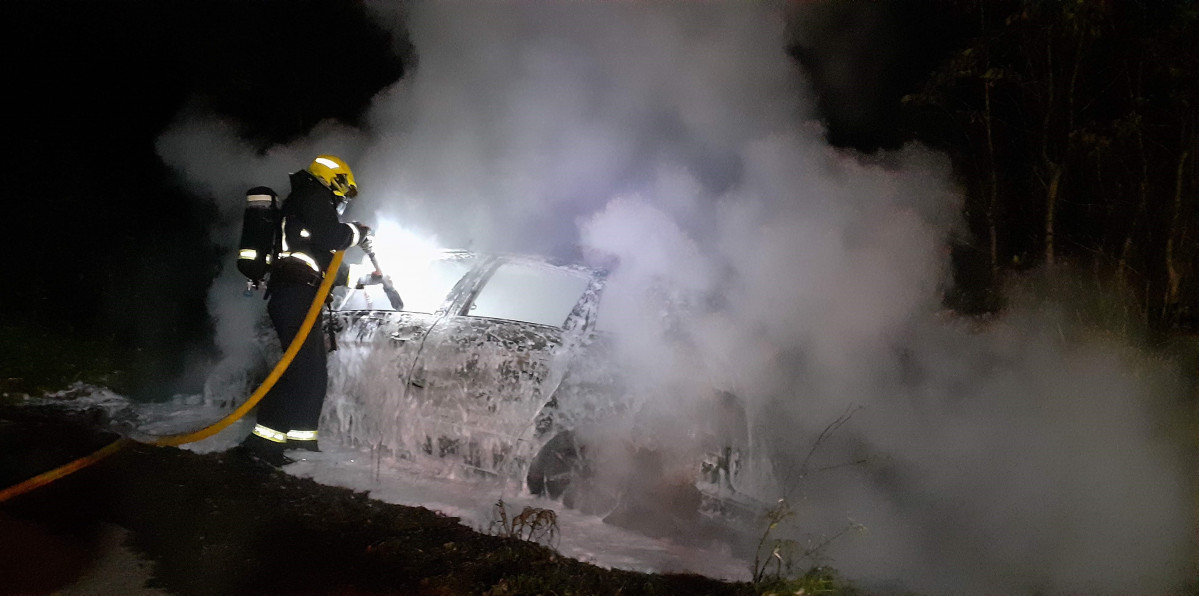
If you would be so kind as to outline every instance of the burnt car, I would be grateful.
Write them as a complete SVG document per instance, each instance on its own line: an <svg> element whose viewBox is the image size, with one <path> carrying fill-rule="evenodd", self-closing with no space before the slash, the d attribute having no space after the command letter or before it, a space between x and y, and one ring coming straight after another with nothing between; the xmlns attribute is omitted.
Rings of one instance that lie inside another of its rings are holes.
<svg viewBox="0 0 1199 596"><path fill-rule="evenodd" d="M563 499L568 506L599 511L613 508L629 480L594 482L605 473L597 454L605 448L638 449L604 426L627 423L648 398L629 388L602 321L606 271L529 256L479 254L463 251L442 251L391 269L390 280L403 299L402 311L393 308L382 285L365 283L337 290L327 331L337 344L329 359L330 384L321 423L323 439L401 459L421 459L477 473L519 480L534 494ZM724 507L734 489L745 440L744 419L730 393L713 392L711 403L722 430L698 429L711 435L701 453L696 453L688 480L700 507ZM645 470L624 470L625 475L653 475ZM361 267L349 279L367 279ZM642 452L633 460L653 460Z"/></svg>

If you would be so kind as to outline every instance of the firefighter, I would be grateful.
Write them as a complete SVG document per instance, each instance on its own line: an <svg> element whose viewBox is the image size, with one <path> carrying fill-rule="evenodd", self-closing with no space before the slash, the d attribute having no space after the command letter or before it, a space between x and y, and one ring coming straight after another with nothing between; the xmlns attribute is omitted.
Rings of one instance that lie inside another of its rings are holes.
<svg viewBox="0 0 1199 596"><path fill-rule="evenodd" d="M268 313L282 345L285 349L299 331L335 251L357 246L370 249L370 228L357 222L343 223L338 219L357 192L353 173L343 159L330 155L319 155L306 169L290 174L291 192L282 205L282 238L278 257L272 266L268 284ZM324 323L319 317L292 362L258 406L256 425L242 446L255 457L278 467L287 462L283 452L288 449L317 450L317 425L327 388L326 350L321 331Z"/></svg>

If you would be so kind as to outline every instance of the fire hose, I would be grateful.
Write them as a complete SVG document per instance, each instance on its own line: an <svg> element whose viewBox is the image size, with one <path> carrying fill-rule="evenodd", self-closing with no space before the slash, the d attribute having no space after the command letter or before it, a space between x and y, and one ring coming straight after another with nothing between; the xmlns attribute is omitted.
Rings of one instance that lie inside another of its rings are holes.
<svg viewBox="0 0 1199 596"><path fill-rule="evenodd" d="M0 491L0 503L43 486L100 461L135 442L156 446L176 446L201 440L220 432L254 408L274 385L289 366L310 332L331 289L344 255L344 251L336 251L299 331L269 375L252 395L242 404L226 416L211 425L189 433L163 436L143 435L122 437L93 453Z"/></svg>

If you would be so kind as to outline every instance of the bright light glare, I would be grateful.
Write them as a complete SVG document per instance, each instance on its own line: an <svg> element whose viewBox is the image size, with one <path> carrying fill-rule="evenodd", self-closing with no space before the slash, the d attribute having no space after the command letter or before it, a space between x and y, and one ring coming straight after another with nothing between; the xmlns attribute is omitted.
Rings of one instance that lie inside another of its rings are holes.
<svg viewBox="0 0 1199 596"><path fill-rule="evenodd" d="M418 265L422 266L440 257L442 250L438 245L435 237L418 234L401 226L397 221L384 217L379 217L374 235L373 248L382 268L393 276L400 271Z"/></svg>
<svg viewBox="0 0 1199 596"><path fill-rule="evenodd" d="M403 227L391 219L380 216L374 237L373 248L383 273L389 276L405 303L404 311L431 313L439 308L452 287L469 268L469 264L461 261L445 261L445 251L438 246L435 237L424 236ZM377 310L392 310L380 286L374 284L359 291L351 291L338 308L348 310L364 309ZM361 262L350 267L351 285L363 275L368 275L375 270L368 257L364 256Z"/></svg>

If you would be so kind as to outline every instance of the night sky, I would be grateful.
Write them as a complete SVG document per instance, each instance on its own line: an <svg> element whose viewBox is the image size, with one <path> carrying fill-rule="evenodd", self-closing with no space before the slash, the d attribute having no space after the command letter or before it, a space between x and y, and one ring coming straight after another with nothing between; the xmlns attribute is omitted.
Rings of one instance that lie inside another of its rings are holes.
<svg viewBox="0 0 1199 596"><path fill-rule="evenodd" d="M12 248L0 322L78 336L100 338L132 356L130 365L151 383L178 374L185 349L211 349L211 327L204 305L207 288L221 267L232 267L232 256L220 252L207 236L216 216L210 200L189 195L155 154L154 141L184 108L209 110L236 122L246 140L262 149L303 136L314 124L330 118L356 126L371 97L415 67L420 58L408 43L373 24L357 2L98 2L24 1L10 4L5 36L23 59L11 61L8 73L16 108L10 108L6 135L15 159L4 194L10 211L1 224ZM784 48L811 77L831 144L868 150L895 147L904 140L896 122L900 99L950 46L949 26L927 2L874 3L864 20L861 11L830 11L815 45ZM862 76L848 83L828 74L823 64L846 60L861 67Z"/></svg>

